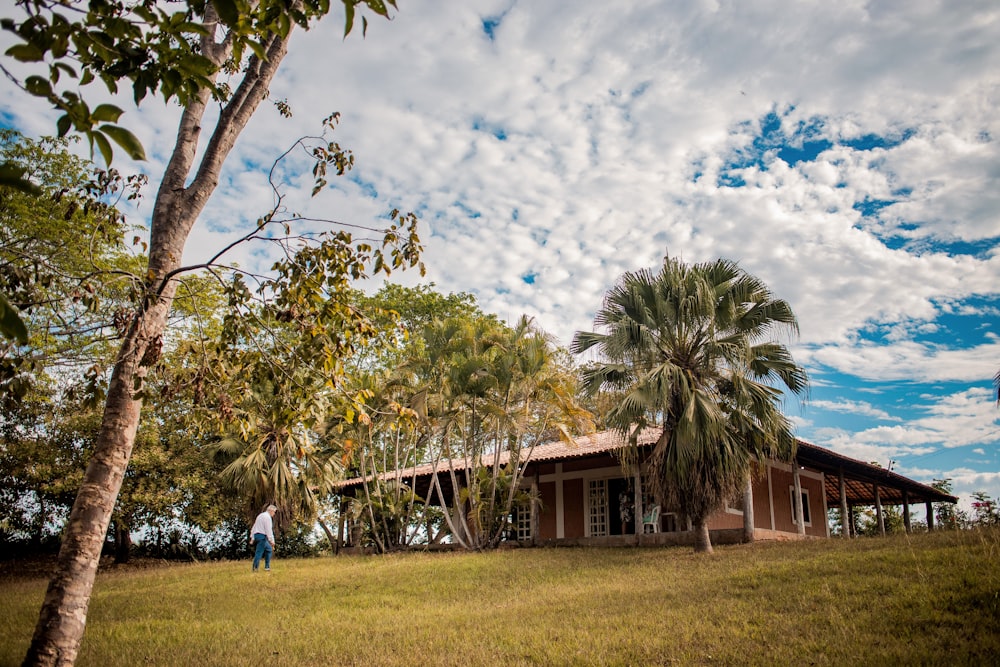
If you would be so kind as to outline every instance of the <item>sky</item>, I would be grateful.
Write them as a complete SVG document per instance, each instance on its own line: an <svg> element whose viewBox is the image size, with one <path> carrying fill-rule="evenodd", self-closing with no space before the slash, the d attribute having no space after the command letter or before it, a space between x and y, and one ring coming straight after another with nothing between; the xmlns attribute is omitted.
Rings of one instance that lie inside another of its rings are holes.
<svg viewBox="0 0 1000 667"><path fill-rule="evenodd" d="M658 266L666 253L690 262L732 258L790 303L799 320L800 336L785 341L812 378L809 395L785 406L800 438L925 482L948 477L966 509L975 490L1000 498L1000 414L991 382L1000 365L1000 6L995 1L841 2L545 0L399 0L391 22L370 15L366 37L358 28L344 40L342 9L294 39L270 98L288 100L294 117L284 120L271 105L260 108L227 164L220 186L189 242L185 261L202 261L273 206L267 171L299 136L318 134L322 118L339 110L342 122L332 137L355 152L355 170L311 200L309 163L293 156L278 169L290 209L338 221L378 226L392 207L419 214L428 276L393 274L404 285L432 281L441 292L471 291L483 309L513 322L523 312L567 346L577 330L593 330L593 315L606 292L625 271ZM153 101L120 121L139 136L151 159L137 166L120 157L119 170L144 170L154 182L130 218L145 220L177 127L177 106ZM54 115L2 81L0 122L34 136L53 132ZM267 265L266 250L239 248L235 258L244 266Z"/></svg>

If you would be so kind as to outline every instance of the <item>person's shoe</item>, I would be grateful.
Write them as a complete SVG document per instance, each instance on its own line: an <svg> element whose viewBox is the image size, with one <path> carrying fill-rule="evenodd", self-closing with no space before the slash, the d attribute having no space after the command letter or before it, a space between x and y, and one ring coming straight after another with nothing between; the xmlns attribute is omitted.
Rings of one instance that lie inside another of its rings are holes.
<svg viewBox="0 0 1000 667"><path fill-rule="evenodd" d="M271 571L270 568L265 568L264 572L269 572Z"/></svg>

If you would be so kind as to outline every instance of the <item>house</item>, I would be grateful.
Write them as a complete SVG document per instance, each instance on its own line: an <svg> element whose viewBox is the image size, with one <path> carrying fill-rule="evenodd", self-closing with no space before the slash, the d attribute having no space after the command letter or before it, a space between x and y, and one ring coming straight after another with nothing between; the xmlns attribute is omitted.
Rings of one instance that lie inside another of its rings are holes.
<svg viewBox="0 0 1000 667"><path fill-rule="evenodd" d="M692 527L685 518L663 511L643 525L642 517L653 514L653 504L643 480L642 464L659 436L659 429L647 429L638 437L639 464L625 472L615 454L626 445L617 431L605 431L578 438L573 443L551 442L520 453L525 462L522 486L531 489L535 502L515 509L511 537L526 543L546 545L567 544L678 544L694 542ZM910 505L920 503L926 504L929 528L933 528L932 502L957 503L957 498L896 473L799 440L794 463L768 461L759 468L743 498L713 515L707 524L714 544L741 542L752 526L754 539L797 539L807 537L830 537L826 510L836 507L849 514L863 506L874 506L880 520L884 505L902 505L905 529L910 530ZM462 461L439 461L388 474L413 486L420 497L437 497L429 492L434 477L449 504L453 496L451 470L460 471L468 465ZM348 496L362 487L362 478L345 481L341 490ZM633 507L632 520L623 521L622 505ZM501 466L509 461L505 452L498 457ZM796 507L796 487L801 499L801 510Z"/></svg>

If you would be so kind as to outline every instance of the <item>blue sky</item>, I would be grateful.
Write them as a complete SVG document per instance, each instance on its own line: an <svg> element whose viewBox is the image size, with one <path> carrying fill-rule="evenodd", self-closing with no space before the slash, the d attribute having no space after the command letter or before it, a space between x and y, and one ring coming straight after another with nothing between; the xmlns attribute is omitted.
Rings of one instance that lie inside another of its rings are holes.
<svg viewBox="0 0 1000 667"><path fill-rule="evenodd" d="M393 21L371 20L367 35L341 39L340 15L296 36L271 95L292 105L292 120L263 107L250 125L188 247L190 262L201 260L272 205L265 171L296 137L315 133L330 111L343 113L337 139L356 153L355 172L310 200L307 164L291 163L284 169L289 205L309 215L370 225L392 207L416 211L422 219L429 278L443 291L473 291L484 308L512 321L525 312L566 345L579 329L589 329L602 295L624 271L656 265L666 252L692 262L721 257L734 258L792 304L802 328L791 349L813 378L809 400L787 406L801 438L925 481L949 476L965 501L978 489L1000 498L1000 418L990 386L1000 361L1000 8L993 1L887 2L602 1L402 0ZM176 108L153 103L124 116L152 156L143 171L160 174L177 121ZM45 110L13 93L0 96L2 117L27 133L51 132L55 122ZM241 249L243 265L265 262L260 255ZM149 199L131 214L137 220L148 214Z"/></svg>

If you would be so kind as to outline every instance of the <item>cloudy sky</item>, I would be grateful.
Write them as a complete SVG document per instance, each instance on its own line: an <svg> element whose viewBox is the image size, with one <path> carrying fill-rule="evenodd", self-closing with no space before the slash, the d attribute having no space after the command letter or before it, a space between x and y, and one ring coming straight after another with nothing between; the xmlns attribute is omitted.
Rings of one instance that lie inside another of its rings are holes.
<svg viewBox="0 0 1000 667"><path fill-rule="evenodd" d="M764 279L797 313L802 333L791 345L813 380L809 400L788 404L801 438L925 481L948 477L965 500L978 489L1000 498L1000 417L990 383L1000 364L1000 9L994 1L843 2L700 2L564 0L399 0L400 10L390 23L372 16L366 39L357 31L344 41L341 10L307 33L297 33L271 97L289 101L295 116L286 121L270 106L259 111L228 164L226 177L188 246L191 262L203 257L272 205L265 170L297 137L318 132L321 119L335 110L343 114L336 138L355 152L356 169L314 200L308 200L309 176L285 169L290 206L332 219L371 225L394 206L421 217L429 279L444 291L472 291L484 309L512 320L525 312L566 345L576 330L589 329L603 294L624 271L657 265L666 252L690 262L727 257ZM140 168L154 176L160 172L176 127L177 109L153 103L122 118L142 139L152 159ZM2 120L32 135L52 131L52 117L3 83ZM153 189L133 217L148 215Z"/></svg>

